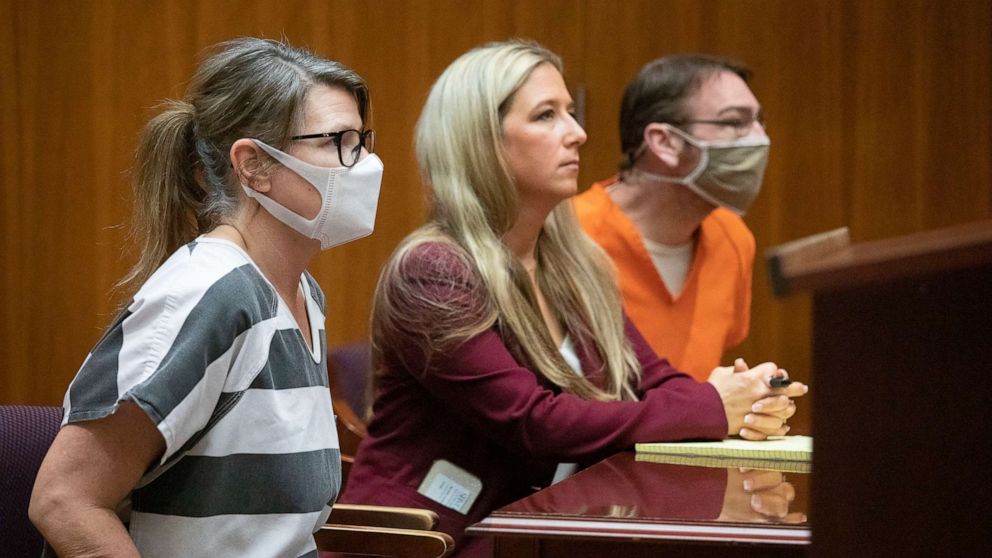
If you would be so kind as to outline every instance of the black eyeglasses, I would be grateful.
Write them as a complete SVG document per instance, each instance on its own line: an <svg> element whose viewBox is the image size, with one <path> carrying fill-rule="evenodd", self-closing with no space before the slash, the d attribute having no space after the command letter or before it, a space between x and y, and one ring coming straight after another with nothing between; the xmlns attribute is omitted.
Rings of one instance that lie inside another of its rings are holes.
<svg viewBox="0 0 992 558"><path fill-rule="evenodd" d="M375 131L371 129L361 131L352 129L335 132L327 132L299 135L290 137L290 140L300 140L322 138L331 138L337 146L339 159L344 167L352 167L358 162L363 146L368 153L374 152L375 140Z"/></svg>
<svg viewBox="0 0 992 558"><path fill-rule="evenodd" d="M672 121L669 123L678 126L689 124L699 124L712 125L724 127L733 127L738 136L744 136L748 134L756 121L765 130L764 114L759 114L745 118L717 119L687 119L676 121Z"/></svg>

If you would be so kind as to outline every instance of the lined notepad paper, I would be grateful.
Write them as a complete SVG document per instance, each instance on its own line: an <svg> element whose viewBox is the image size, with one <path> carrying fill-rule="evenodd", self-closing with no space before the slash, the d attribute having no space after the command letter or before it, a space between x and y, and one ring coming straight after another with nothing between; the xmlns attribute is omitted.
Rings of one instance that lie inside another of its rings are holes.
<svg viewBox="0 0 992 558"><path fill-rule="evenodd" d="M809 472L811 467L813 439L808 436L785 436L772 438L762 441L753 441L737 439L709 442L642 443L635 446L638 461L646 461L714 467L747 467L757 469L767 469L791 472Z"/></svg>

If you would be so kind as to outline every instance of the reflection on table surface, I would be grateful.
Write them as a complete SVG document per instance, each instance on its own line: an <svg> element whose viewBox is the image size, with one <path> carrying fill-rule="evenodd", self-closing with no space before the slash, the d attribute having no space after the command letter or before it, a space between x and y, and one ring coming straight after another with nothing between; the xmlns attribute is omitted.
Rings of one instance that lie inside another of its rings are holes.
<svg viewBox="0 0 992 558"><path fill-rule="evenodd" d="M549 488L499 510L500 514L550 514L558 516L580 516L584 518L619 518L668 521L703 521L749 523L781 523L806 525L810 475L764 470L751 470L738 467L714 468L638 461L633 452L623 452L591 467Z"/></svg>
<svg viewBox="0 0 992 558"><path fill-rule="evenodd" d="M638 460L633 452L623 452L590 467L552 486L498 510L485 520L469 529L475 534L500 535L592 537L711 541L716 542L801 545L809 545L810 529L807 519L810 483L810 474L734 467L703 467Z"/></svg>

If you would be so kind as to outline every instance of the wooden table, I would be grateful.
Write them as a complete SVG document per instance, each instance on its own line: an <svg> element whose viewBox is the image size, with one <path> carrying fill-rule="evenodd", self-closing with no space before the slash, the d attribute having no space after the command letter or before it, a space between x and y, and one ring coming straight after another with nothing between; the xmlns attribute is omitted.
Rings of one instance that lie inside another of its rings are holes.
<svg viewBox="0 0 992 558"><path fill-rule="evenodd" d="M779 475L794 489L795 498L787 507L786 519L765 516L752 510L750 495L742 487L743 473L737 468L696 467L639 461L633 452L624 452L613 456L559 483L503 508L468 529L472 535L495 536L495 556L521 558L545 556L634 558L644 556L684 555L688 549L696 556L805 556L810 545L810 527L805 517L809 500L809 475L797 473L769 473L773 480Z"/></svg>

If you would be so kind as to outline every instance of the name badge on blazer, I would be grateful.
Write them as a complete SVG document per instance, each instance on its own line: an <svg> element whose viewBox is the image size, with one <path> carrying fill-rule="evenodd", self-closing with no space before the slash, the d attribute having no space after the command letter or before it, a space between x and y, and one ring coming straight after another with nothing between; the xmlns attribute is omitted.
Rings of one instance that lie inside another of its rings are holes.
<svg viewBox="0 0 992 558"><path fill-rule="evenodd" d="M446 460L441 459L435 461L418 488L418 492L433 501L463 514L467 513L482 490L482 483L479 478Z"/></svg>

